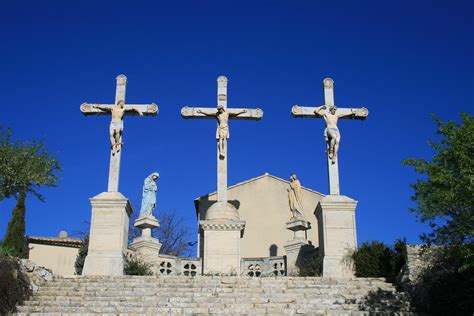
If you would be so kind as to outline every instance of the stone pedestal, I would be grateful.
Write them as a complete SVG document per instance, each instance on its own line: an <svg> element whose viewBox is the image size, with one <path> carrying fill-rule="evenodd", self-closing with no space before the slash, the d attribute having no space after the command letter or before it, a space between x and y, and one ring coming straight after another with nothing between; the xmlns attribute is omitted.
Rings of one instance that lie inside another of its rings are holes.
<svg viewBox="0 0 474 316"><path fill-rule="evenodd" d="M85 260L83 271L83 275L123 275L124 263L124 259L126 255L127 248L129 217L132 213L132 209L128 199L123 196L120 192L105 192L91 198L92 212L88 254Z"/></svg>
<svg viewBox="0 0 474 316"><path fill-rule="evenodd" d="M299 274L299 268L303 254L303 247L310 244L306 238L306 231L309 227L309 222L304 219L300 219L296 218L286 223L286 228L294 232L294 239L287 241L284 247L287 258L286 266L287 268L287 274L290 276Z"/></svg>
<svg viewBox="0 0 474 316"><path fill-rule="evenodd" d="M354 273L352 267L344 260L345 256L355 249L357 245L355 215L355 210L358 202L343 195L326 195L320 202L315 212L318 222L319 246L319 254L323 261L323 276L334 277L353 277Z"/></svg>
<svg viewBox="0 0 474 316"><path fill-rule="evenodd" d="M204 234L204 247L203 270L203 274L209 274L240 275L240 239L245 226L245 221L231 220L200 220L200 226Z"/></svg>
<svg viewBox="0 0 474 316"><path fill-rule="evenodd" d="M160 250L162 245L157 238L152 237L151 233L152 229L160 227L158 219L152 215L148 215L139 218L135 221L134 226L140 228L142 233L141 237L134 238L131 244L130 243L130 248L136 251L140 255L147 261L147 258L152 257L158 256Z"/></svg>

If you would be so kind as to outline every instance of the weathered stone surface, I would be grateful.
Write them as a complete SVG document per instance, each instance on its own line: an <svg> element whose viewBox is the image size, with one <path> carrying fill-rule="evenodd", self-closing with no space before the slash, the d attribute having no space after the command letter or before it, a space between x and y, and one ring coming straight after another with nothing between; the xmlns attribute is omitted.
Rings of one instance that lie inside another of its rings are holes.
<svg viewBox="0 0 474 316"><path fill-rule="evenodd" d="M345 256L357 247L355 211L358 202L343 195L326 195L320 202L315 212L318 221L319 243L319 253L323 260L323 276L332 277L350 277L354 276L353 270L345 261Z"/></svg>
<svg viewBox="0 0 474 316"><path fill-rule="evenodd" d="M128 235L129 220L132 210L130 203L120 192L104 192L91 199L92 211L91 228L88 254L85 260L83 272L84 275L122 275L124 267L124 257L126 256Z"/></svg>
<svg viewBox="0 0 474 316"><path fill-rule="evenodd" d="M207 277L203 276L193 277L176 276L162 277L151 276L143 277L121 276L90 276L86 277L55 278L42 287L38 293L18 308L19 316L33 313L55 315L72 313L93 314L178 314L231 314L260 315L264 314L281 315L309 314L314 315L372 315L368 311L383 315L412 315L406 295L396 292L394 286L378 279L299 278L295 277L267 278L233 277Z"/></svg>
<svg viewBox="0 0 474 316"><path fill-rule="evenodd" d="M53 280L53 276L52 272L48 269L44 267L38 265L31 261L27 259L21 259L20 262L21 268L25 271L28 276L30 280L30 286L33 292L33 293L37 293L40 287L44 285L45 283Z"/></svg>

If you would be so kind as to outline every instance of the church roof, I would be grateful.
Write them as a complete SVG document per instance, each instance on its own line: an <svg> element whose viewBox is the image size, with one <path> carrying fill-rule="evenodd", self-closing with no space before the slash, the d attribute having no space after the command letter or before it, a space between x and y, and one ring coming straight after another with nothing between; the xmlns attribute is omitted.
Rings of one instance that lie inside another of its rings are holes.
<svg viewBox="0 0 474 316"><path fill-rule="evenodd" d="M78 238L58 237L28 237L28 242L30 243L39 244L43 244L59 246L70 247L79 248L82 244L83 243L82 239Z"/></svg>
<svg viewBox="0 0 474 316"><path fill-rule="evenodd" d="M231 190L237 187L259 180L263 178L268 177L275 180L280 181L288 185L290 184L290 182L286 180L276 176L272 175L267 172L262 175L246 180L230 186L229 185L228 190ZM203 195L195 199L194 201L196 212L197 214L199 211L198 204L201 199L207 197L212 196L217 194L217 191L214 191L214 192ZM306 187L302 186L302 189L318 195L325 196L325 195L319 192Z"/></svg>

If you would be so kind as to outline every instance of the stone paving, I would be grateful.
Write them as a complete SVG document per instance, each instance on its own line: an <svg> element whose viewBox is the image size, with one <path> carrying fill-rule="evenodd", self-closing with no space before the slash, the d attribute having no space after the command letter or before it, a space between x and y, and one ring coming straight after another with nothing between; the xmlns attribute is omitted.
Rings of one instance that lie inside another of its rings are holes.
<svg viewBox="0 0 474 316"><path fill-rule="evenodd" d="M314 315L415 315L411 310L407 295L396 291L392 284L386 283L383 279L371 278L344 279L309 277L288 277L266 278L203 276L193 277L178 276L164 277L154 276L78 277L56 277L44 286L28 301L18 308L18 315L58 315L81 314L138 315L194 315L223 314L230 315L293 315L297 314Z"/></svg>

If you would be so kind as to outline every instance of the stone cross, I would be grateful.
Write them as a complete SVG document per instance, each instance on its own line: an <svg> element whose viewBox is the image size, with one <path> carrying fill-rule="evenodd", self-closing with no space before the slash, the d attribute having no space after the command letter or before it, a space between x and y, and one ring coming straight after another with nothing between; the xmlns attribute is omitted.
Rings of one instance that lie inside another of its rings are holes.
<svg viewBox="0 0 474 316"><path fill-rule="evenodd" d="M183 107L181 110L182 117L186 119L217 119L218 123L216 137L218 145L217 164L217 201L227 203L227 139L229 135L228 119L247 120L260 120L263 116L263 111L258 108L227 108L227 87L228 79L224 76L220 76L217 80L218 85L217 98L217 108L209 108Z"/></svg>
<svg viewBox="0 0 474 316"><path fill-rule="evenodd" d="M85 115L111 115L112 117L110 128L111 148L109 174L108 187L108 192L118 192L122 146L123 119L125 115L141 115L154 116L158 114L158 107L155 103L147 104L125 104L125 96L127 80L126 75L119 75L116 79L117 82L116 87L115 104L97 104L83 103L80 107L81 112Z"/></svg>
<svg viewBox="0 0 474 316"><path fill-rule="evenodd" d="M323 80L325 104L319 107L305 107L296 105L291 108L292 115L296 118L300 117L313 118L324 118L326 123L325 135L326 139L327 147L328 175L329 185L329 191L331 195L340 195L339 181L338 162L337 156L340 138L340 134L337 125L338 118L364 120L368 115L368 110L365 108L339 108L334 105L334 82L330 77Z"/></svg>

